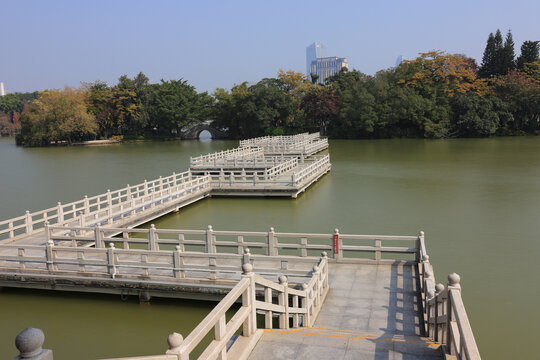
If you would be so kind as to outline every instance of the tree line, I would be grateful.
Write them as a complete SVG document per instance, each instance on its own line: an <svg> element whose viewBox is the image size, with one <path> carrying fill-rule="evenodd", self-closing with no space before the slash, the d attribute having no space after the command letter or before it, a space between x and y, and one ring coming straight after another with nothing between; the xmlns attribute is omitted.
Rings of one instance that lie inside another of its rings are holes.
<svg viewBox="0 0 540 360"><path fill-rule="evenodd" d="M290 134L306 131L317 131L334 138L387 138L400 137L441 138L536 134L540 131L540 65L538 41L525 41L521 47L521 53L516 58L511 31L505 37L498 31L489 35L480 66L473 59L464 55L433 51L419 54L416 59L404 61L397 67L379 71L373 77L354 70L341 72L330 78L322 85L300 73L280 70L275 78L265 78L254 84L245 82L228 89L218 89L211 95L205 92L199 93L183 79L151 84L142 72L132 79L124 75L113 87L99 81L85 84L79 89L47 90L39 93L37 97L19 117L22 127L16 142L29 146L39 146L61 141L69 143L89 139L119 137L126 139L136 139L179 136L184 127L206 120L213 120L212 125L221 130L226 130L233 139L270 135Z"/></svg>

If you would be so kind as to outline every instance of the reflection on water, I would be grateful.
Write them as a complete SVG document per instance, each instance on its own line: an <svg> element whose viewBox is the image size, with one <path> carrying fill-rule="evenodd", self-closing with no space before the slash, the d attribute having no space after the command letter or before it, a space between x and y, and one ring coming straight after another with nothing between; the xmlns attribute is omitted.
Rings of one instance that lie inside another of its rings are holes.
<svg viewBox="0 0 540 360"><path fill-rule="evenodd" d="M332 172L322 178L297 199L213 198L201 201L154 222L157 227L204 229L210 224L217 230L242 230L267 231L271 225L278 231L303 232L331 232L337 227L343 233L384 234L415 234L420 230L425 230L428 249L439 282L446 283L446 274L456 271L462 276L463 296L482 355L485 359L534 358L531 345L536 339L536 324L540 319L535 300L539 297L538 274L534 269L540 250L540 229L537 225L540 212L540 137L440 140L330 141ZM135 299L124 303L117 296L73 295L4 290L0 294L0 309L4 309L0 326L0 358L11 358L17 353L12 340L23 327L34 326L45 329L47 346L55 350L55 359L81 359L80 348L89 359L128 355L162 353L166 347L166 335L174 330L186 335L211 308L211 304L205 303L160 300L147 307L140 307ZM236 147L238 142L214 140L210 142L194 141L144 142L109 146L89 147L24 149L15 147L12 140L3 138L0 142L0 219L23 215L25 210L38 210L53 206L59 201L68 202L99 193L187 169L190 156Z"/></svg>

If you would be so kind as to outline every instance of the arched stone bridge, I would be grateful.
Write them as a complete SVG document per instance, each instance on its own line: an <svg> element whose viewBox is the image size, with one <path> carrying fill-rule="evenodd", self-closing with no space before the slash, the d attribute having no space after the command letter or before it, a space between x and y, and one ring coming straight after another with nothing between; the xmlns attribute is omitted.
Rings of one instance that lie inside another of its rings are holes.
<svg viewBox="0 0 540 360"><path fill-rule="evenodd" d="M209 132L213 139L224 139L228 138L228 133L214 128L210 124L204 123L197 124L189 128L182 132L181 139L191 139L195 140L199 138L200 133L205 130Z"/></svg>

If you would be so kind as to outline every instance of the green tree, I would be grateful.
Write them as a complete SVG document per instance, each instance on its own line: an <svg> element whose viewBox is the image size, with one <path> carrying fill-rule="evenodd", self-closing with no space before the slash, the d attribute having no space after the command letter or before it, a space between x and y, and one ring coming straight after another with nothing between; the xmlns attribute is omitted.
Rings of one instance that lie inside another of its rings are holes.
<svg viewBox="0 0 540 360"><path fill-rule="evenodd" d="M540 56L539 54L540 50L540 41L524 41L521 47L521 53L517 60L517 66L519 70L523 70L525 64L534 62L538 60Z"/></svg>
<svg viewBox="0 0 540 360"><path fill-rule="evenodd" d="M87 112L87 93L81 89L74 89L66 87L64 90L46 90L40 93L38 99L32 102L28 113L23 113L20 119L22 128L20 133L17 137L17 143L27 146L44 146L48 145L52 142L65 141L70 144L76 141L84 140L95 136L98 128L94 115Z"/></svg>
<svg viewBox="0 0 540 360"><path fill-rule="evenodd" d="M514 47L514 43L511 31L509 30L506 36L503 47L500 51L500 56L499 60L500 62L500 66L498 74L501 75L506 75L510 71L516 68L515 54Z"/></svg>
<svg viewBox="0 0 540 360"><path fill-rule="evenodd" d="M206 93L198 94L193 86L189 85L186 80L181 80L162 81L159 85L155 87L151 102L149 104L149 112L151 119L151 125L160 133L167 135L174 135L179 134L182 127L206 120L210 113L212 99Z"/></svg>
<svg viewBox="0 0 540 360"><path fill-rule="evenodd" d="M481 65L479 71L479 76L486 78L493 76L496 72L496 52L495 39L493 33L490 33L487 41L486 46L484 51Z"/></svg>

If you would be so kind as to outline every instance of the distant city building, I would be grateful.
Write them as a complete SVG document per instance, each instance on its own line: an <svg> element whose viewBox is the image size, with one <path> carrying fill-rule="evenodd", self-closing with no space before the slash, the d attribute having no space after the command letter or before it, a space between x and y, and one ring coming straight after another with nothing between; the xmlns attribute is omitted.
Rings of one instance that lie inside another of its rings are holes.
<svg viewBox="0 0 540 360"><path fill-rule="evenodd" d="M0 82L0 96L4 96L5 94L4 83L2 82Z"/></svg>
<svg viewBox="0 0 540 360"><path fill-rule="evenodd" d="M324 84L326 79L340 72L344 68L348 68L348 62L347 58L331 57L325 57L323 58L319 58L312 62L310 68L310 74L315 74L318 76L317 81L320 84Z"/></svg>
<svg viewBox="0 0 540 360"><path fill-rule="evenodd" d="M311 66L312 62L319 58L322 58L327 57L327 46L321 43L313 43L306 48L306 74L310 76Z"/></svg>
<svg viewBox="0 0 540 360"><path fill-rule="evenodd" d="M396 68L402 63L403 59L402 55L399 55L396 60L395 68L396 66Z"/></svg>

